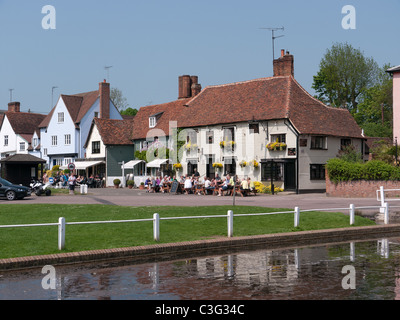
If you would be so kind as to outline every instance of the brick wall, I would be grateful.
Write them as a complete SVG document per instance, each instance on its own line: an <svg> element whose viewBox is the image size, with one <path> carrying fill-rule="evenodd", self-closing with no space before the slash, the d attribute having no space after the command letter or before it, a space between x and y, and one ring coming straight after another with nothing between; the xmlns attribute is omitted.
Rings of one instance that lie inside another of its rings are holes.
<svg viewBox="0 0 400 320"><path fill-rule="evenodd" d="M332 197L357 198L376 198L376 192L382 185L386 189L400 189L400 181L368 181L364 180L345 182L341 182L337 184L331 182L327 173L326 178L326 195Z"/></svg>

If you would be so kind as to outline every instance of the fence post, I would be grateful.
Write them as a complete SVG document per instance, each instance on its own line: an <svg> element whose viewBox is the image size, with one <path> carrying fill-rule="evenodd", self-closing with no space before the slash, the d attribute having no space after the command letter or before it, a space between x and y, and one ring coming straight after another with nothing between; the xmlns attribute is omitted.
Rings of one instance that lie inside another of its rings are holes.
<svg viewBox="0 0 400 320"><path fill-rule="evenodd" d="M160 220L159 215L158 213L154 213L153 218L153 230L154 240L158 242L160 239Z"/></svg>
<svg viewBox="0 0 400 320"><path fill-rule="evenodd" d="M387 224L389 224L389 205L388 203L384 203L384 222L385 226Z"/></svg>
<svg viewBox="0 0 400 320"><path fill-rule="evenodd" d="M382 186L380 186L380 196L381 204L380 213L384 213L385 211L384 204L385 206L385 200L384 187Z"/></svg>
<svg viewBox="0 0 400 320"><path fill-rule="evenodd" d="M355 221L355 206L354 204L350 204L350 225L354 225Z"/></svg>
<svg viewBox="0 0 400 320"><path fill-rule="evenodd" d="M65 247L65 218L61 217L60 219L59 217L58 230L58 248L59 250L63 250Z"/></svg>
<svg viewBox="0 0 400 320"><path fill-rule="evenodd" d="M233 211L231 210L229 210L227 216L228 233L228 237L233 237Z"/></svg>
<svg viewBox="0 0 400 320"><path fill-rule="evenodd" d="M298 227L299 225L300 212L300 208L299 207L295 207L294 212L294 227Z"/></svg>

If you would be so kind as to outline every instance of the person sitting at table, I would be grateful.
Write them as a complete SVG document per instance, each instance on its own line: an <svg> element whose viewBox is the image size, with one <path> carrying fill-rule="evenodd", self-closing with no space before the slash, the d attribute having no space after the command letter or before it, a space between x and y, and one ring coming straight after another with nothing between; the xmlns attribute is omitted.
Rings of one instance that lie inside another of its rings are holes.
<svg viewBox="0 0 400 320"><path fill-rule="evenodd" d="M215 185L214 187L212 187L212 183L208 177L207 178L206 176L204 185L205 189L207 195L210 190L214 190L215 189Z"/></svg>
<svg viewBox="0 0 400 320"><path fill-rule="evenodd" d="M254 182L250 180L252 179L249 177L248 178L249 191L252 192L256 193L255 186Z"/></svg>
<svg viewBox="0 0 400 320"><path fill-rule="evenodd" d="M191 192L193 184L192 186L192 183L191 178L188 176L187 176L185 181L184 184L185 193L188 194L190 193L188 192Z"/></svg>
<svg viewBox="0 0 400 320"><path fill-rule="evenodd" d="M145 184L144 184L146 189L148 189L149 185L151 182L150 178L149 177L145 180Z"/></svg>
<svg viewBox="0 0 400 320"><path fill-rule="evenodd" d="M242 195L247 195L247 194L249 190L249 186L248 181L247 179L243 179L243 180L240 185L240 190L241 188Z"/></svg>
<svg viewBox="0 0 400 320"><path fill-rule="evenodd" d="M218 191L219 191L219 192L218 196L222 196L223 195L223 191L228 191L229 179L227 178L225 178L221 187L220 187Z"/></svg>
<svg viewBox="0 0 400 320"><path fill-rule="evenodd" d="M216 173L215 178L215 180L217 183L221 181L221 178L218 173Z"/></svg>

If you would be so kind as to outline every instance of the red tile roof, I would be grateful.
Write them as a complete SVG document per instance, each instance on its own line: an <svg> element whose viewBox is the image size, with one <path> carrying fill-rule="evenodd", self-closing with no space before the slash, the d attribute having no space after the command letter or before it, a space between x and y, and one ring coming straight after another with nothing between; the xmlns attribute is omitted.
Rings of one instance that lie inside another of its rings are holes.
<svg viewBox="0 0 400 320"><path fill-rule="evenodd" d="M84 147L86 148L90 138L92 130L94 125L96 125L102 140L105 145L132 145L133 143L131 138L132 134L133 124L133 119L125 120L105 119L95 118L94 120Z"/></svg>
<svg viewBox="0 0 400 320"><path fill-rule="evenodd" d="M35 131L46 116L42 114L33 113L19 112L7 112L4 114L8 119L11 126L16 134L26 134L32 136Z"/></svg>
<svg viewBox="0 0 400 320"><path fill-rule="evenodd" d="M185 127L185 115L188 108L185 106L192 98L187 99L180 99L172 102L149 106L141 107L133 120L134 124L132 135L133 139L144 139L154 137L169 136L170 125L169 121L177 121L178 127ZM149 128L149 117L157 114L159 115L156 126L153 128Z"/></svg>
<svg viewBox="0 0 400 320"><path fill-rule="evenodd" d="M230 84L206 87L202 92L187 103L189 107L183 108L176 118L180 127L195 127L234 123L255 120L266 120L289 119L300 134L314 134L362 138L361 129L347 110L330 107L325 105L305 91L292 76L265 78Z"/></svg>

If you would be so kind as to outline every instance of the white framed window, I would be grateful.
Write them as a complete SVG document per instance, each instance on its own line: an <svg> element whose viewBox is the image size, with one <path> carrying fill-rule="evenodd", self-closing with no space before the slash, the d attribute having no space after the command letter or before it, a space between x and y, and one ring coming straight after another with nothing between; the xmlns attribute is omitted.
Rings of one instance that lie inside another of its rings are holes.
<svg viewBox="0 0 400 320"><path fill-rule="evenodd" d="M47 156L47 148L44 148L43 151L44 156Z"/></svg>
<svg viewBox="0 0 400 320"><path fill-rule="evenodd" d="M24 142L20 142L20 146L19 150L21 151L25 151L25 143Z"/></svg>
<svg viewBox="0 0 400 320"><path fill-rule="evenodd" d="M52 146L57 146L57 136L52 136L51 138L52 142Z"/></svg>
<svg viewBox="0 0 400 320"><path fill-rule="evenodd" d="M156 125L156 117L149 117L149 128L154 128Z"/></svg>
<svg viewBox="0 0 400 320"><path fill-rule="evenodd" d="M71 135L69 134L67 134L63 137L65 137L65 145L71 145Z"/></svg>
<svg viewBox="0 0 400 320"><path fill-rule="evenodd" d="M54 165L62 166L63 164L63 159L54 159L54 163L56 163Z"/></svg>
<svg viewBox="0 0 400 320"><path fill-rule="evenodd" d="M9 141L9 137L10 136L6 135L4 137L4 146L8 146Z"/></svg>
<svg viewBox="0 0 400 320"><path fill-rule="evenodd" d="M74 163L75 162L73 158L64 158L64 165L66 165L66 166L70 164L70 163Z"/></svg>
<svg viewBox="0 0 400 320"><path fill-rule="evenodd" d="M58 123L64 123L64 112L59 112L58 115Z"/></svg>
<svg viewBox="0 0 400 320"><path fill-rule="evenodd" d="M39 139L35 138L33 140L33 145L35 148L38 144L38 140Z"/></svg>

